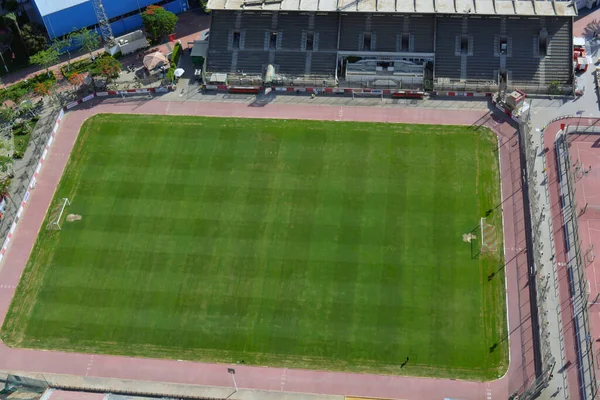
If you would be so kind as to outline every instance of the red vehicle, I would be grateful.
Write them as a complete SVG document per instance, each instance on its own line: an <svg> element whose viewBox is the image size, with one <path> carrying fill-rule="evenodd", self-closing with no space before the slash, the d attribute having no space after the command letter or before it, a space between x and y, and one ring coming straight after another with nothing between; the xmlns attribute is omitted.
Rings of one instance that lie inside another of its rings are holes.
<svg viewBox="0 0 600 400"><path fill-rule="evenodd" d="M574 47L573 58L574 70L577 72L586 72L588 67L588 61L585 49L585 38L581 37L573 37L573 43Z"/></svg>

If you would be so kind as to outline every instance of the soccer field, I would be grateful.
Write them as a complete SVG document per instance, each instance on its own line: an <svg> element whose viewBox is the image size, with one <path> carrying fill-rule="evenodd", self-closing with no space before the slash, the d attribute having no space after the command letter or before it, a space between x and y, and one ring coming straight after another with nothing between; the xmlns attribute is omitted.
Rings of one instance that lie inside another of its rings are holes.
<svg viewBox="0 0 600 400"><path fill-rule="evenodd" d="M61 221L62 230L49 230L50 216L46 219L2 329L2 339L9 346L180 359L331 370L485 379L497 378L508 367L499 180L496 137L490 130L465 127L337 122L114 115L98 115L84 123L50 209L55 209L66 196L70 201ZM496 251L479 254L480 216L498 231ZM66 214L81 215L81 220L66 222ZM462 236L471 232L478 238L469 243Z"/></svg>

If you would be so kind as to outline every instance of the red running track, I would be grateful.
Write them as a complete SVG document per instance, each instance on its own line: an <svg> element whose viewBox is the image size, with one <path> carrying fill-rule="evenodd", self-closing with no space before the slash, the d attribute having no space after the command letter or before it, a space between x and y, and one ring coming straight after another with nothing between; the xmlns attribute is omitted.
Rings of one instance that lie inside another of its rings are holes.
<svg viewBox="0 0 600 400"><path fill-rule="evenodd" d="M7 310L81 126L86 119L98 113L122 113L303 119L473 125L473 129L485 125L498 132L500 148L505 241L508 313L509 317L510 367L505 376L492 382L475 382L445 379L437 379L245 366L236 365L236 380L240 388L279 391L360 396L399 399L434 399L451 398L464 400L505 399L512 393L525 387L532 382L534 371L528 288L519 157L515 128L501 116L479 111L445 111L422 109L378 108L271 104L264 107L252 107L240 104L163 102L159 101L124 102L113 99L106 99L97 106L86 103L75 110L70 111L63 121L38 178L38 182L30 198L6 255L0 273L0 315L4 318ZM227 365L102 355L95 355L8 348L0 343L0 370L26 371L135 380L229 387L232 379L226 372Z"/></svg>
<svg viewBox="0 0 600 400"><path fill-rule="evenodd" d="M562 325L565 351L565 365L557 364L556 369L562 369L566 371L570 395L573 398L580 398L577 356L576 337L573 321L573 310L567 265L568 257L565 244L564 223L562 214L559 183L557 179L557 163L555 145L555 139L561 124L584 127L597 123L596 119L580 118L570 118L555 122L546 127L544 134L545 147L548 149L546 158L556 259L558 271L558 283L561 302ZM591 166L592 170L577 181L575 190L578 212L588 203L587 211L578 217L579 236L582 243L582 250L587 249L590 243L595 243L596 254L600 254L600 191L600 149L596 143L600 136L591 134L570 134L568 139L570 144L569 151L572 164L581 159L583 166L587 169ZM600 290L600 263L596 260L586 267L586 277L589 283L590 294L589 301L593 302ZM600 305L591 304L588 309L592 336L597 340L600 333ZM596 363L596 375L600 374L597 363L600 350L600 344L596 340L593 345L594 351L593 355Z"/></svg>
<svg viewBox="0 0 600 400"><path fill-rule="evenodd" d="M547 154L547 163L553 226L559 275L559 284L563 325L565 340L566 361L570 366L567 371L571 395L580 398L580 393L570 387L577 388L579 384L577 368L577 352L573 322L573 309L566 265L568 258L565 248L564 226L560 202L560 188L557 180L556 155L554 141L561 124L586 127L597 122L596 119L580 118L572 118L558 121L548 126L545 131L544 141L549 150ZM570 144L569 151L572 164L581 161L581 168L590 171L576 178L575 191L575 200L577 204L579 235L582 251L586 252L590 245L594 245L594 254L600 254L600 134L570 134L568 140ZM589 294L588 301L595 304L589 304L588 309L591 333L594 340L592 347L596 371L596 376L600 376L600 369L598 363L600 359L600 283L600 260L590 258L591 262L586 267L586 278L588 282Z"/></svg>

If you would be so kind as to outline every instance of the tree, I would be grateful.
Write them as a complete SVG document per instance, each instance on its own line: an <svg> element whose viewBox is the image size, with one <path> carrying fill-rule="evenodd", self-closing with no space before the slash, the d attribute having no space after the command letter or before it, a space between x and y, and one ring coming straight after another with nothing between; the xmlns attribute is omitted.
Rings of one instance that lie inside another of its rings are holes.
<svg viewBox="0 0 600 400"><path fill-rule="evenodd" d="M91 55L93 60L92 52L98 48L100 44L100 37L96 31L91 31L86 28L82 28L82 29L78 31L74 31L71 35L71 39L76 43L80 45L82 49Z"/></svg>
<svg viewBox="0 0 600 400"><path fill-rule="evenodd" d="M72 87L75 89L81 85L84 81L85 78L83 74L77 73L73 73L68 79L69 83L74 86Z"/></svg>
<svg viewBox="0 0 600 400"><path fill-rule="evenodd" d="M24 47L26 47L19 24L17 20L17 15L13 12L12 12L2 16L4 22L10 25L11 24L15 26L20 40Z"/></svg>
<svg viewBox="0 0 600 400"><path fill-rule="evenodd" d="M55 39L52 44L52 48L54 46L59 53L66 52L68 55L68 60L67 71L70 71L71 61L71 54L70 50L72 45L72 39L69 34L69 36L66 36L61 39Z"/></svg>
<svg viewBox="0 0 600 400"><path fill-rule="evenodd" d="M30 64L40 65L41 67L45 69L48 76L52 76L50 74L49 68L54 65L58 63L59 59L59 52L55 46L51 46L48 49L40 51L34 55L30 56L29 60Z"/></svg>
<svg viewBox="0 0 600 400"><path fill-rule="evenodd" d="M46 81L37 83L34 87L33 89L35 93L39 96L43 96L50 95L52 90L55 83L55 81L48 80Z"/></svg>
<svg viewBox="0 0 600 400"><path fill-rule="evenodd" d="M29 100L25 100L27 101L24 101L19 105L18 110L19 115L31 118L35 117L35 107L31 101Z"/></svg>
<svg viewBox="0 0 600 400"><path fill-rule="evenodd" d="M11 157L5 156L0 156L0 172L3 174L8 174L9 177L13 175L14 175L12 169L13 160ZM0 185L0 194L3 195L5 194L4 189L1 187L4 185ZM7 186L11 184L9 179ZM1 180L3 181L8 180L5 178Z"/></svg>
<svg viewBox="0 0 600 400"><path fill-rule="evenodd" d="M17 115L16 110L11 107L5 105L1 107L0 108L0 118L2 118L3 122L7 124L12 124Z"/></svg>
<svg viewBox="0 0 600 400"><path fill-rule="evenodd" d="M111 56L106 56L98 58L95 62L95 68L98 74L106 78L107 83L112 80L118 78L122 69L122 64L117 60Z"/></svg>
<svg viewBox="0 0 600 400"><path fill-rule="evenodd" d="M3 196L8 196L9 192L9 188L11 183L11 179L7 177L1 180L0 181L0 196L5 197ZM9 176L13 175L12 171ZM12 170L12 166L11 169Z"/></svg>
<svg viewBox="0 0 600 400"><path fill-rule="evenodd" d="M149 36L152 43L158 43L163 36L174 32L178 18L174 13L166 11L164 8L158 6L150 5L142 15L143 26Z"/></svg>
<svg viewBox="0 0 600 400"><path fill-rule="evenodd" d="M40 51L45 49L47 45L47 39L39 25L34 23L24 24L21 30L21 35L24 44L30 54L34 54Z"/></svg>

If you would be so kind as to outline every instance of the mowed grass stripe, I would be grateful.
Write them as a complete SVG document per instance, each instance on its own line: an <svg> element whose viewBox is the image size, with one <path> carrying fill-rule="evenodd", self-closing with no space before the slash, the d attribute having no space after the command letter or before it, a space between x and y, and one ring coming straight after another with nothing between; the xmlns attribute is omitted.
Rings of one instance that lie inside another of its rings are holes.
<svg viewBox="0 0 600 400"><path fill-rule="evenodd" d="M228 362L244 360L250 364L487 379L502 373L507 365L507 351L502 270L490 282L485 278L502 264L502 253L472 256L479 243L465 244L460 236L478 226L479 218L500 202L494 136L488 131L457 127L263 120L133 116L97 116L85 123L56 195L72 199L68 212L83 215L83 220L64 224L61 232L42 231L4 325L3 341L14 346ZM501 229L499 209L487 217ZM409 365L399 367L410 356Z"/></svg>

